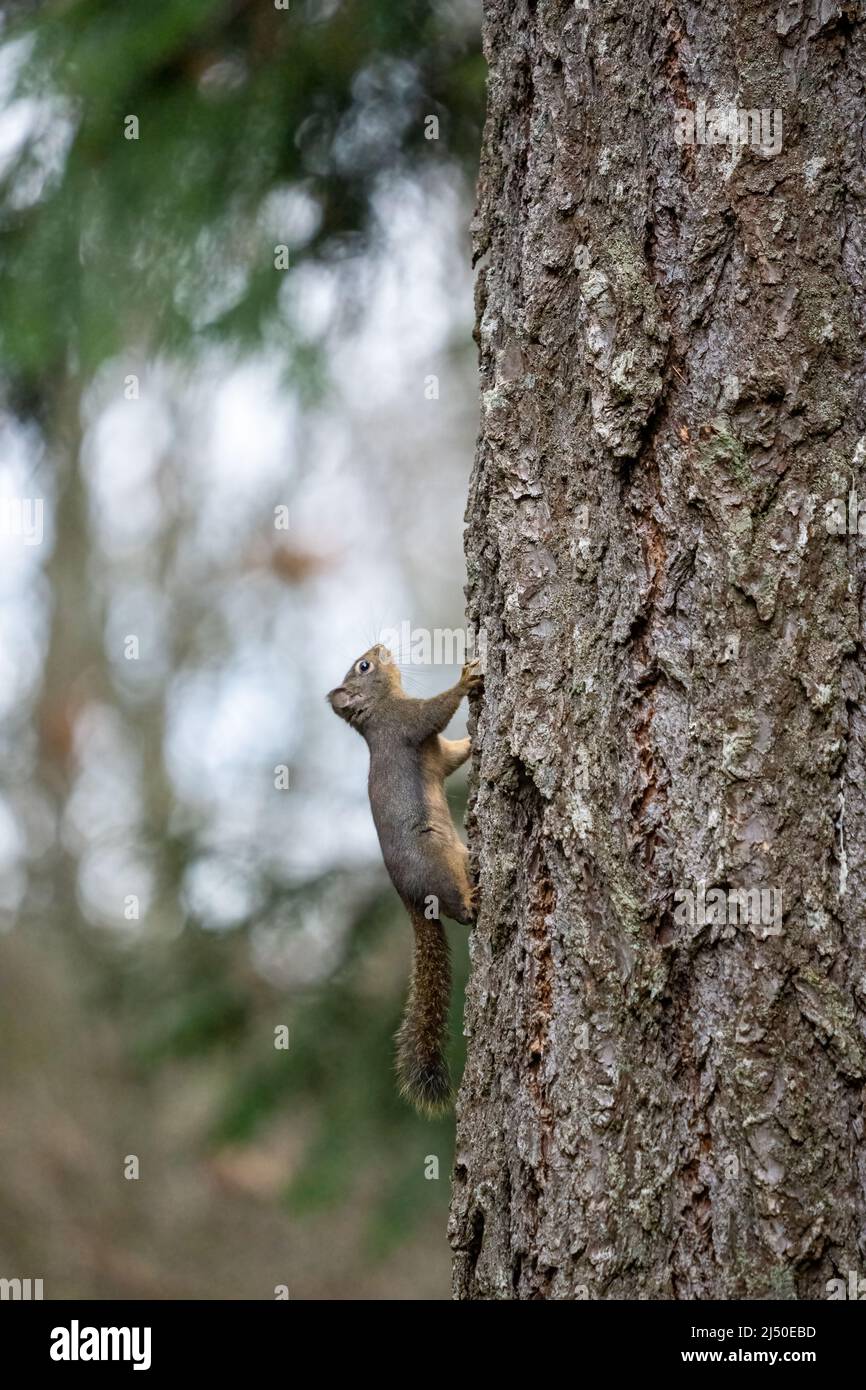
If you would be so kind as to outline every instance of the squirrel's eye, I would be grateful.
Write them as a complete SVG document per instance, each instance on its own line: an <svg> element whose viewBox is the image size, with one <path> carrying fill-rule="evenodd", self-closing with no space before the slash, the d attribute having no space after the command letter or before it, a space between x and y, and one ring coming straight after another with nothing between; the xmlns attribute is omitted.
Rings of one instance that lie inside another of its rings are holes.
<svg viewBox="0 0 866 1390"><path fill-rule="evenodd" d="M371 663L366 660L360 660L357 666L358 673L366 673L370 669Z"/></svg>

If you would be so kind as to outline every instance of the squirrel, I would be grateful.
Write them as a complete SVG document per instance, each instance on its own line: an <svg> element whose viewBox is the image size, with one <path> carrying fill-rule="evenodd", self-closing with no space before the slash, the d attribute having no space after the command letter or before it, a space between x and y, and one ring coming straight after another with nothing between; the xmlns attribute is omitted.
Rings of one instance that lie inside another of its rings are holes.
<svg viewBox="0 0 866 1390"><path fill-rule="evenodd" d="M448 946L439 911L463 925L475 922L477 896L470 880L467 849L456 833L444 792L444 780L470 757L470 739L448 740L441 736L464 696L482 689L483 679L478 660L466 662L455 686L427 700L408 697L403 689L399 669L389 649L376 644L353 663L341 684L326 696L333 710L363 736L371 752L368 787L371 809L387 871L410 917L414 933L414 961L405 1014L396 1036L399 1092L427 1116L443 1112L451 1101L451 1084L445 1052L451 980Z"/></svg>

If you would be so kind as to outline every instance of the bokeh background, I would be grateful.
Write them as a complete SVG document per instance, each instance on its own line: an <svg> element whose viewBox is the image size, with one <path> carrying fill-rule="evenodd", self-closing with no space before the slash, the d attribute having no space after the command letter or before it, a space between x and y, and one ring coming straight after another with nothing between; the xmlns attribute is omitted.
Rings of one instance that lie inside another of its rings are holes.
<svg viewBox="0 0 866 1390"><path fill-rule="evenodd" d="M387 628L459 628L463 622L462 520L476 424L468 231L484 100L478 5L466 0L127 0L6 4L0 34L0 1278L43 1278L45 1298L272 1298L280 1285L294 1298L447 1298L450 1289L446 1227L454 1121L422 1122L395 1096L392 1052L410 965L411 931L382 869L366 799L366 748L324 702L352 660ZM455 927L454 1069L459 1074L466 931ZM414 694L445 688L456 670L410 664L405 677ZM15 522L40 501L42 536ZM466 796L455 778L455 816Z"/></svg>

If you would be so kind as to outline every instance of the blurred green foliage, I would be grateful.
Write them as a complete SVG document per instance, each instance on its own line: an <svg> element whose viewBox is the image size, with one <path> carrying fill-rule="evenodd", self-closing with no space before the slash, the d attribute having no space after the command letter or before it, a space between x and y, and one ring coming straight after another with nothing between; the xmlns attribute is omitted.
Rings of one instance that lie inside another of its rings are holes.
<svg viewBox="0 0 866 1390"><path fill-rule="evenodd" d="M24 40L16 95L40 103L34 130L0 183L0 346L7 366L27 380L71 363L84 376L132 342L145 350L197 351L208 340L252 347L266 335L289 355L298 347L281 272L274 267L274 245L289 245L292 264L323 258L336 262L356 255L371 227L371 200L382 177L417 176L436 160L472 171L477 156L484 73L472 14L428 0L343 0L343 4L294 1L287 11L257 0L66 0L26 11L7 27L6 38ZM439 119L439 139L425 139L426 116ZM137 118L137 139L126 139L129 116Z"/></svg>
<svg viewBox="0 0 866 1390"><path fill-rule="evenodd" d="M312 1216L320 1207L353 1199L358 1177L377 1165L376 1189L367 1202L367 1238L370 1257L387 1254L437 1204L444 1214L448 1196L447 1179L453 1155L453 1117L449 1114L433 1122L416 1116L397 1095L393 1067L395 1033L402 1014L407 981L365 979L364 966L400 932L411 937L409 922L390 888L361 902L344 960L324 986L283 998L239 963L244 941L236 932L222 936L188 923L179 941L153 946L131 963L108 950L99 957L94 1007L113 1016L128 1044L132 1071L142 1086L162 1067L215 1054L223 1059L221 1097L205 1142L211 1148L254 1142L278 1118L308 1107L312 1133L283 1196L290 1211ZM466 929L449 927L453 970L450 1063L456 1081L463 1066L462 1004L468 969ZM422 1160L429 1152L439 1157L441 1182L422 1181ZM291 1033L287 1051L274 1046L274 1027L286 1023Z"/></svg>

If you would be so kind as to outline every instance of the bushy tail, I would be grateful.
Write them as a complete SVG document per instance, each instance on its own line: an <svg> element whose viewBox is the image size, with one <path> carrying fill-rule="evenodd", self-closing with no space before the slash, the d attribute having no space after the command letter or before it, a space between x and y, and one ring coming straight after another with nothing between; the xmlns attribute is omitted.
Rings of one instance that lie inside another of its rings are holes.
<svg viewBox="0 0 866 1390"><path fill-rule="evenodd" d="M450 1079L445 1052L451 988L451 974L447 939L440 920L427 920L419 911L411 914L415 940L413 970L403 1021L396 1035L397 1049L397 1068L401 1094L422 1113L429 1115L440 1113L450 1105L452 1096Z"/></svg>

